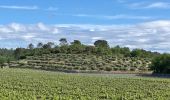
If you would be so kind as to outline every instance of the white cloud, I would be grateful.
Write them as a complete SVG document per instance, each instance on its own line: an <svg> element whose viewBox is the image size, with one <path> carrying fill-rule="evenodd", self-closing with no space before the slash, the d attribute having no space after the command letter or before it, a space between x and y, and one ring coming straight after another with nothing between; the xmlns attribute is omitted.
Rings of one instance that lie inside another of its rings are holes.
<svg viewBox="0 0 170 100"><path fill-rule="evenodd" d="M153 9L151 8L156 9L154 8L159 9L170 9L170 3L166 2L151 2L153 3L147 2L140 2L136 3L132 3L128 4L129 7L135 9Z"/></svg>
<svg viewBox="0 0 170 100"><path fill-rule="evenodd" d="M139 16L125 15L117 15L113 16L104 16L105 18L110 19L139 19L143 20L147 19L151 19L151 17L145 16Z"/></svg>
<svg viewBox="0 0 170 100"><path fill-rule="evenodd" d="M94 29L89 29L89 31L94 32L96 30Z"/></svg>
<svg viewBox="0 0 170 100"><path fill-rule="evenodd" d="M144 8L170 8L170 3L162 2L157 2L153 3L149 5L148 5Z"/></svg>
<svg viewBox="0 0 170 100"><path fill-rule="evenodd" d="M169 21L165 20L157 20L159 21L154 21L140 24L140 25L145 26L146 24L146 27L159 28L165 28L170 26L170 21L168 20Z"/></svg>
<svg viewBox="0 0 170 100"><path fill-rule="evenodd" d="M8 33L13 31L9 29L10 28L4 27L0 27L0 33Z"/></svg>
<svg viewBox="0 0 170 100"><path fill-rule="evenodd" d="M92 40L98 40L103 39L103 37L92 37Z"/></svg>
<svg viewBox="0 0 170 100"><path fill-rule="evenodd" d="M0 5L0 8L7 9L12 9L25 10L35 10L40 9L36 6L12 6L4 5Z"/></svg>
<svg viewBox="0 0 170 100"><path fill-rule="evenodd" d="M95 25L83 24L85 25L79 24L62 24L50 25L46 25L42 23L32 24L27 24L29 25L14 23L6 25L0 25L0 47L4 46L4 42L6 47L10 48L11 47L17 47L24 46L26 47L29 42L35 43L40 42L44 42L53 41L57 43L59 39L64 37L68 39L71 43L74 39L78 39L82 41L82 43L87 44L93 44L93 42L99 39L106 40L110 43L111 46L115 46L117 45L130 47L131 49L138 48L142 48L148 50L158 51L163 52L170 52L170 46L169 48L170 42L170 20L160 20L158 21L154 21L131 25ZM10 44L12 43L13 45Z"/></svg>
<svg viewBox="0 0 170 100"><path fill-rule="evenodd" d="M40 30L45 31L49 31L49 28L42 23L38 23L37 26Z"/></svg>
<svg viewBox="0 0 170 100"><path fill-rule="evenodd" d="M47 11L57 11L59 9L55 7L50 7L45 10Z"/></svg>
<svg viewBox="0 0 170 100"><path fill-rule="evenodd" d="M15 32L24 31L25 29L25 27L24 26L17 23L11 23L9 26L9 28L15 31Z"/></svg>
<svg viewBox="0 0 170 100"><path fill-rule="evenodd" d="M87 17L91 18L104 19L110 20L119 19L137 19L141 20L152 19L152 17L146 16L142 16L128 15L120 15L122 14L118 15L112 15L114 16L108 15L95 15L81 14L75 14L77 15L73 15L71 16L82 17Z"/></svg>
<svg viewBox="0 0 170 100"><path fill-rule="evenodd" d="M25 6L11 5L0 5L1 10L2 9L6 9L19 10L37 10L50 11L56 11L59 9L56 7L52 7L44 8L40 8L37 6Z"/></svg>
<svg viewBox="0 0 170 100"><path fill-rule="evenodd" d="M30 34L26 35L22 36L23 38L23 39L27 40L31 39L35 37L34 35L28 35Z"/></svg>
<svg viewBox="0 0 170 100"><path fill-rule="evenodd" d="M58 34L59 32L58 28L54 28L52 32L54 34Z"/></svg>

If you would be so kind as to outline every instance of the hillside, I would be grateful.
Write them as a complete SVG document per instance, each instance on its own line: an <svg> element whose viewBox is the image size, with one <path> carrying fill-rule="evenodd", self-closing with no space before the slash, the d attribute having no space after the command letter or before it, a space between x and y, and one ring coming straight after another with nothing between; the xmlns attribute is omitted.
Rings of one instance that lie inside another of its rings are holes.
<svg viewBox="0 0 170 100"><path fill-rule="evenodd" d="M79 54L44 54L40 56L27 56L26 59L21 60L17 62L12 62L10 63L10 67L15 67L28 68L32 68L48 70L59 70L57 71L66 70L88 70L107 71L148 71L149 69L149 65L151 64L150 59L146 58L130 57L126 57L110 56L99 56L95 55Z"/></svg>
<svg viewBox="0 0 170 100"><path fill-rule="evenodd" d="M157 62L156 63L152 63L154 59L162 55L162 54L141 49L137 49L130 50L130 48L126 47L114 46L116 47L110 47L107 41L105 40L97 40L95 41L93 46L89 45L82 44L79 40L75 40L72 42L68 43L66 38L62 38L59 40L60 44L59 45L52 42L49 42L44 44L40 42L41 43L38 43L36 47L32 44L32 43L28 45L28 48L16 48L15 50L1 49L0 48L0 53L2 53L0 57L0 66L3 67L7 67L14 68L12 67L24 68L28 68L39 69L55 71L62 71L73 72L77 71L83 72L96 71L113 71L144 72L151 71L161 73L169 73L169 71L168 66L162 70L161 68L157 68ZM168 65L165 60L165 62L162 66ZM3 53L4 51L7 53ZM159 63L161 64L161 62L158 62Z"/></svg>

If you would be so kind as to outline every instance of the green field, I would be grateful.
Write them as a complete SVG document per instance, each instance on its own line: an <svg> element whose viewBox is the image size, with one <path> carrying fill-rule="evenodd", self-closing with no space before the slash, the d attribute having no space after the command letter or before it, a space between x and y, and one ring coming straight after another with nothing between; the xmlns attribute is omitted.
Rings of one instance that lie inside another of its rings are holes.
<svg viewBox="0 0 170 100"><path fill-rule="evenodd" d="M118 74L120 75L102 74L104 75L98 74L72 74L55 72L43 71L23 69L0 69L0 99L3 100L38 100L45 100L43 99L52 100L166 100L170 99L170 79L160 78L148 78L140 77L133 75L124 75Z"/></svg>

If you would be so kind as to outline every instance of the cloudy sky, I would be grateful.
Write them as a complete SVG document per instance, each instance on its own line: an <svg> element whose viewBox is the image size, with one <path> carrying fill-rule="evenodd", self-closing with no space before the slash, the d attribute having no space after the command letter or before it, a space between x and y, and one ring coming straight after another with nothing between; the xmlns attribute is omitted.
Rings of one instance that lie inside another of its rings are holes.
<svg viewBox="0 0 170 100"><path fill-rule="evenodd" d="M59 39L64 37L68 39L70 42L76 39L82 40L82 43L91 45L95 41L99 39L103 39L107 40L110 44L111 47L117 45L129 47L132 49L137 48L143 48L143 49L161 52L170 52L170 0L1 0L0 3L0 48L7 48L26 47L28 43L35 43L41 42L45 43L51 41L57 43Z"/></svg>

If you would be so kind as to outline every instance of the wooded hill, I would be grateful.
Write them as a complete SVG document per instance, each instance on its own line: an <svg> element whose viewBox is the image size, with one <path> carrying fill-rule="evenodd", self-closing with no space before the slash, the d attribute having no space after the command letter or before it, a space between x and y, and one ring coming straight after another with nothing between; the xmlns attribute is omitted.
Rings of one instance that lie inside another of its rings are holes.
<svg viewBox="0 0 170 100"><path fill-rule="evenodd" d="M119 47L121 46L110 47L107 41L105 40L98 40L94 42L94 46L85 45L83 44L78 40L74 40L73 42L69 43L68 44L67 39L63 38L59 40L61 44L57 45L53 42L49 42L45 44L41 43L38 43L35 47L32 43L28 45L28 48L17 48L14 50L10 50L4 49L7 51L12 52L8 54L13 54L7 59L9 60L3 60L2 62L2 66L16 67L27 68L32 68L48 70L59 70L57 71L64 70L86 70L107 71L146 71L150 70L150 65L153 58L160 55L159 53L155 52L148 51L141 49L137 49L131 50L127 47ZM3 57L7 54L3 53L2 57ZM14 58L16 59L11 59Z"/></svg>
<svg viewBox="0 0 170 100"><path fill-rule="evenodd" d="M59 70L57 71L66 70L86 70L107 71L144 71L153 70L154 72L161 73L169 73L169 57L165 55L170 55L168 54L161 54L157 52L145 51L147 50L139 49L135 49L131 50L127 47L119 47L121 46L110 47L107 41L105 40L98 40L94 42L94 46L85 45L83 44L78 40L74 40L73 42L69 43L68 44L67 39L63 38L59 39L60 43L59 46L52 42L49 42L45 44L41 43L38 43L36 47L32 43L28 45L28 48L16 48L15 50L1 49L0 50L0 62L1 66L17 67L26 68L32 68L48 70ZM161 61L162 58L165 61ZM155 67L159 65L159 68Z"/></svg>

